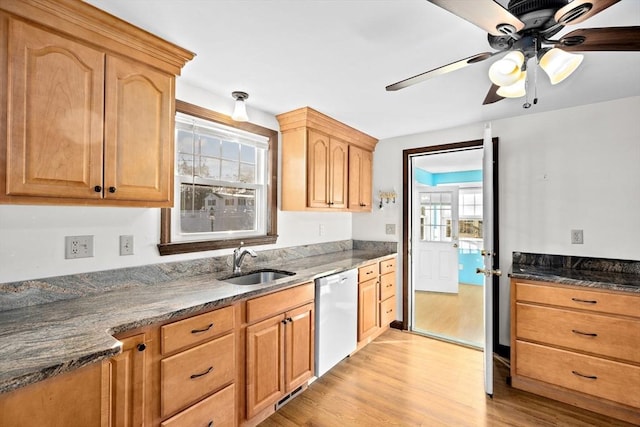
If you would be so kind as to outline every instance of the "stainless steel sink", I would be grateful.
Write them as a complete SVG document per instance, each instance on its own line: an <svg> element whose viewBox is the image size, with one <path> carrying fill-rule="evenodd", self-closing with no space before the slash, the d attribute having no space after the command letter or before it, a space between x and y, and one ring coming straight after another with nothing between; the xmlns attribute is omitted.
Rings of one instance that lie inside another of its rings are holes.
<svg viewBox="0 0 640 427"><path fill-rule="evenodd" d="M296 273L287 271L268 269L261 269L244 274L231 276L219 279L222 281L238 285L250 285L261 284L273 281L282 278L295 275Z"/></svg>

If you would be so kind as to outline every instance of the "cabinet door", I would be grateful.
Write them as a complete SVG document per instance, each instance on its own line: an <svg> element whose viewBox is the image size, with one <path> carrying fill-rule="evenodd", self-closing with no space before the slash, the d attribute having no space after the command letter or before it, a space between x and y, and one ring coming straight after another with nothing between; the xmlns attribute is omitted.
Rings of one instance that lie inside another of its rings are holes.
<svg viewBox="0 0 640 427"><path fill-rule="evenodd" d="M276 402L283 396L285 388L284 381L284 345L285 315L281 314L247 327L246 334L247 351L246 356L246 375L247 387L246 391L247 419L251 418L263 409Z"/></svg>
<svg viewBox="0 0 640 427"><path fill-rule="evenodd" d="M89 426L108 427L109 423L109 366L107 361L90 364L82 368L69 372L64 373L10 392L0 394L0 426L5 427L45 426L50 427L85 427Z"/></svg>
<svg viewBox="0 0 640 427"><path fill-rule="evenodd" d="M320 207L324 208L329 207L329 168L330 154L329 137L321 133L309 130L308 135L307 154L308 152L308 176L307 203L308 207Z"/></svg>
<svg viewBox="0 0 640 427"><path fill-rule="evenodd" d="M173 108L174 77L151 68L143 64L109 56L107 60L106 73L105 158L105 171L104 176L105 198L110 199L167 202L167 206L171 206L173 178Z"/></svg>
<svg viewBox="0 0 640 427"><path fill-rule="evenodd" d="M349 145L345 142L331 137L330 142L330 156L329 160L330 182L329 206L333 208L347 208L348 186L348 149Z"/></svg>
<svg viewBox="0 0 640 427"><path fill-rule="evenodd" d="M144 413L146 405L145 399L146 367L146 353L145 334L139 334L121 340L123 344L123 349L122 353L110 359L111 367L111 409L112 427L128 427L144 425Z"/></svg>
<svg viewBox="0 0 640 427"><path fill-rule="evenodd" d="M285 393L290 392L313 376L314 366L314 304L311 303L286 313L287 325L286 323L285 345L286 349L285 354Z"/></svg>
<svg viewBox="0 0 640 427"><path fill-rule="evenodd" d="M359 211L370 211L372 206L372 153L354 146L349 146L349 209Z"/></svg>
<svg viewBox="0 0 640 427"><path fill-rule="evenodd" d="M8 96L9 130L7 137L7 177L6 190L8 195L83 198L101 198L101 190L94 192L94 186L102 186L102 178L104 54L79 43L50 33L17 20L11 20L9 26L9 57L11 61Z"/></svg>
<svg viewBox="0 0 640 427"><path fill-rule="evenodd" d="M359 291L358 304L358 340L361 341L369 336L377 330L378 326L378 282L377 278L375 278L364 282L360 282L358 287Z"/></svg>

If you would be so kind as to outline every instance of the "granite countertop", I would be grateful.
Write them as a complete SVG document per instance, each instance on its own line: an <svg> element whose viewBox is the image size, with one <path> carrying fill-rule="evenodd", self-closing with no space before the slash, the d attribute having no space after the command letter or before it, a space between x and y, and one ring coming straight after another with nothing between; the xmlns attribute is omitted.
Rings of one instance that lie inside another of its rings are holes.
<svg viewBox="0 0 640 427"><path fill-rule="evenodd" d="M295 272L295 275L262 285L233 285L216 279L227 276L229 272L193 276L157 284L101 293L95 295L20 308L0 312L0 394L91 363L109 358L121 352L121 343L112 336L122 332L221 306L269 292L286 288L321 277L361 266L373 260L395 254L395 252L375 250L349 250L286 261L269 267Z"/></svg>
<svg viewBox="0 0 640 427"><path fill-rule="evenodd" d="M635 293L640 293L640 275L628 273L609 271L602 271L584 270L554 266L547 266L514 264L509 276L513 278L529 280L539 280L583 287L596 288Z"/></svg>

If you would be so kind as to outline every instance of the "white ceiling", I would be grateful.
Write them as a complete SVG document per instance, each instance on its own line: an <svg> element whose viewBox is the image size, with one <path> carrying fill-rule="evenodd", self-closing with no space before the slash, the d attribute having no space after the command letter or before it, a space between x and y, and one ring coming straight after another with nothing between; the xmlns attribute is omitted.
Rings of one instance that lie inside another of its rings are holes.
<svg viewBox="0 0 640 427"><path fill-rule="evenodd" d="M620 98L640 95L640 52L587 52L581 67L568 79L553 87L542 71L538 76L538 105L526 110L521 107L525 99L507 99L484 107L482 103L490 85L487 74L491 59L396 92L385 92L385 86L411 76L481 52L492 51L483 30L424 0L87 0L93 4L119 17L196 53L197 57L183 68L181 80L225 97L235 90L249 92L248 105L274 115L305 106L309 106L379 139L540 112ZM577 28L640 25L640 0L624 0L581 24L566 27L556 38Z"/></svg>

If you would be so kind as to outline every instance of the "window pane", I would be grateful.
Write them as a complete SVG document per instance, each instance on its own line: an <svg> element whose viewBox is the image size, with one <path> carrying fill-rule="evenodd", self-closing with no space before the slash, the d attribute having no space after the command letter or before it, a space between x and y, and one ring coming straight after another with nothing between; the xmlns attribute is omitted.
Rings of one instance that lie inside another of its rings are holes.
<svg viewBox="0 0 640 427"><path fill-rule="evenodd" d="M256 163L256 148L251 146L243 145L241 145L240 160L241 161L245 163L249 163L254 164Z"/></svg>
<svg viewBox="0 0 640 427"><path fill-rule="evenodd" d="M189 176L193 176L193 158L191 155L179 154L177 158L176 165L176 172L178 175Z"/></svg>
<svg viewBox="0 0 640 427"><path fill-rule="evenodd" d="M221 173L220 180L234 182L238 181L238 175L239 171L238 169L239 165L237 162L225 160L221 160Z"/></svg>
<svg viewBox="0 0 640 427"><path fill-rule="evenodd" d="M181 204L180 228L182 233L191 233L235 231L250 231L256 229L255 201L256 197L256 191L252 189L245 189L233 187L191 185L182 183L180 192Z"/></svg>
<svg viewBox="0 0 640 427"><path fill-rule="evenodd" d="M240 172L239 181L245 183L255 183L255 165L242 163L240 165Z"/></svg>
<svg viewBox="0 0 640 427"><path fill-rule="evenodd" d="M201 160L200 176L207 178L216 179L216 180L220 178L220 161L219 159L203 157Z"/></svg>
<svg viewBox="0 0 640 427"><path fill-rule="evenodd" d="M177 151L180 153L193 153L193 140L194 136L193 133L181 130L177 132Z"/></svg>
<svg viewBox="0 0 640 427"><path fill-rule="evenodd" d="M200 152L203 156L215 157L220 157L221 153L221 143L219 139L207 136L201 136L200 145L201 143Z"/></svg>
<svg viewBox="0 0 640 427"><path fill-rule="evenodd" d="M222 141L222 158L230 160L234 160L238 161L239 157L240 147L238 143L227 141Z"/></svg>

